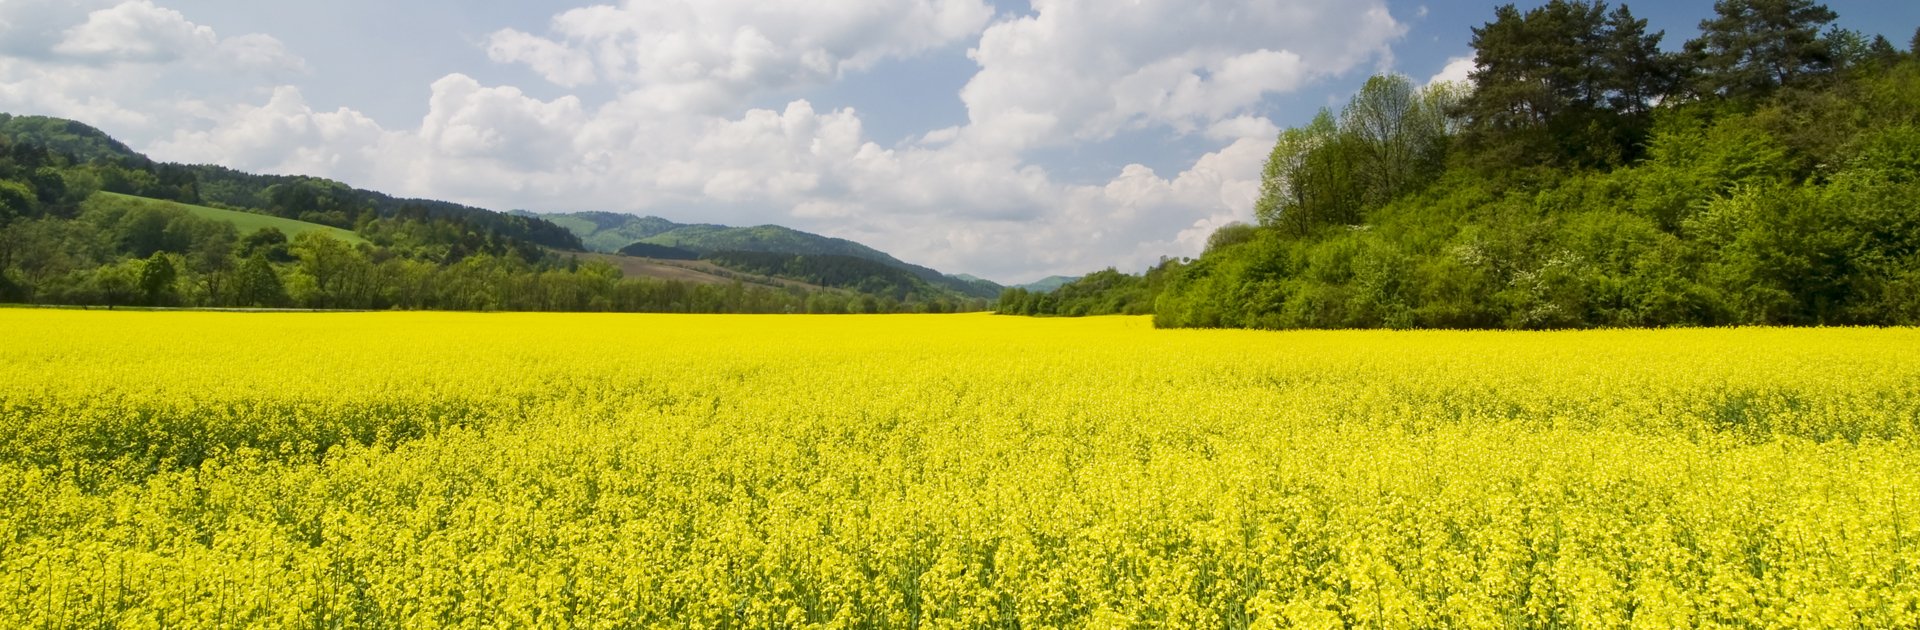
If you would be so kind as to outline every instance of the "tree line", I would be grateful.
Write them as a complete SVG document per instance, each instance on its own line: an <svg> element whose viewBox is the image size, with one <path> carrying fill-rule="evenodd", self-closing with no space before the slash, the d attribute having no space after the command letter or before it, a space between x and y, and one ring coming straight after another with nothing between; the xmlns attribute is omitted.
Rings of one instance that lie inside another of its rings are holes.
<svg viewBox="0 0 1920 630"><path fill-rule="evenodd" d="M1150 300L1157 325L1178 327L1335 328L1562 328L1598 326L1920 324L1920 57L1886 40L1832 27L1834 11L1806 0L1724 0L1694 38L1671 52L1625 5L1557 0L1530 10L1504 6L1472 36L1478 66L1467 84L1416 86L1402 76L1375 76L1340 111L1324 110L1307 125L1282 132L1266 165L1254 224L1222 228L1198 259L1166 262L1140 277L1086 279L1042 301L1010 292L1000 312L1070 315L1120 312L1085 294L1124 293L1130 305Z"/></svg>

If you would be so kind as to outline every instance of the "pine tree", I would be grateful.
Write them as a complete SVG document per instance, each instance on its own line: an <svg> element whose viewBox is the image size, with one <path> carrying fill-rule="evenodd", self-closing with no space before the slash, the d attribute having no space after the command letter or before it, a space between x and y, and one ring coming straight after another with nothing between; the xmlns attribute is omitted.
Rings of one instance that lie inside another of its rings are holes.
<svg viewBox="0 0 1920 630"><path fill-rule="evenodd" d="M1687 43L1686 49L1699 69L1694 88L1701 94L1743 98L1763 97L1779 87L1795 85L1833 71L1836 61L1832 41L1821 36L1822 30L1838 16L1825 6L1808 0L1719 0L1715 5L1717 17L1702 21L1700 37Z"/></svg>

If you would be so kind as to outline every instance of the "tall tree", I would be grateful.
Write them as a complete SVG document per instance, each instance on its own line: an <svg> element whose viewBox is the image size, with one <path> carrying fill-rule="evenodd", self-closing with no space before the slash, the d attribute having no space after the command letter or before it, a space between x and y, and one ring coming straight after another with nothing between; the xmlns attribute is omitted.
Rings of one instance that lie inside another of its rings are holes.
<svg viewBox="0 0 1920 630"><path fill-rule="evenodd" d="M1821 31L1838 17L1833 11L1810 0L1721 0L1715 3L1716 18L1701 21L1701 37L1686 43L1686 50L1698 68L1694 89L1702 94L1744 99L1763 96L1780 87L1794 85L1832 71L1836 61L1832 41L1821 36Z"/></svg>
<svg viewBox="0 0 1920 630"><path fill-rule="evenodd" d="M1638 153L1640 138L1632 133L1620 138L1611 130L1640 128L1635 119L1643 118L1653 103L1667 94L1673 82L1673 62L1658 49L1664 33L1646 33L1646 21L1635 18L1625 5L1610 13L1605 2L1557 0L1524 12L1509 4L1496 9L1494 21L1472 30L1478 65L1472 76L1475 88L1462 107L1468 119L1466 143L1483 164L1505 170L1521 165L1605 167L1619 165Z"/></svg>
<svg viewBox="0 0 1920 630"><path fill-rule="evenodd" d="M1357 177L1358 152L1353 134L1343 133L1341 125L1332 112L1323 109L1308 126L1285 131L1276 144L1263 175L1262 196L1256 203L1256 215L1262 224L1292 235L1303 235L1321 226L1351 224L1360 221L1364 201Z"/></svg>
<svg viewBox="0 0 1920 630"><path fill-rule="evenodd" d="M1362 163L1358 173L1366 180L1364 190L1366 203L1370 206L1382 205L1415 185L1429 169L1422 161L1433 154L1427 149L1437 140L1442 130L1424 109L1421 97L1407 78L1399 75L1384 75L1371 78L1343 112L1342 131L1351 136Z"/></svg>
<svg viewBox="0 0 1920 630"><path fill-rule="evenodd" d="M155 252L141 264L138 285L147 305L154 306L168 306L174 303L175 289L174 284L177 277L177 269L168 254L161 252Z"/></svg>
<svg viewBox="0 0 1920 630"><path fill-rule="evenodd" d="M1646 112L1655 103L1673 93L1677 86L1679 67L1676 58L1659 50L1665 32L1646 32L1647 21L1634 16L1625 4L1609 13L1607 25L1608 44L1601 52L1605 62L1605 88L1609 96L1607 105L1614 111L1624 114L1638 114Z"/></svg>

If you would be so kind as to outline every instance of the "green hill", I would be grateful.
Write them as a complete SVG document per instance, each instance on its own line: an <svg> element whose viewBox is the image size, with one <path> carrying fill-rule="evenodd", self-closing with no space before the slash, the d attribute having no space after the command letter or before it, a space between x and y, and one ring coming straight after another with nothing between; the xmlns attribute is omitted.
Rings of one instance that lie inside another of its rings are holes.
<svg viewBox="0 0 1920 630"><path fill-rule="evenodd" d="M306 232L319 232L353 244L367 243L366 239L351 231L329 226L255 213L215 208L169 201L144 198L102 191L95 193L86 204L106 204L145 205L180 209L202 218L232 224L239 233L244 235L266 228L277 229L291 238Z"/></svg>
<svg viewBox="0 0 1920 630"><path fill-rule="evenodd" d="M589 251L613 253L644 239L685 226L657 217L637 217L632 215L603 212L585 212L565 214L539 214L521 210L509 213L521 217L543 219L560 226L575 234Z"/></svg>
<svg viewBox="0 0 1920 630"><path fill-rule="evenodd" d="M586 212L563 214L539 214L515 210L514 215L542 219L569 229L591 250L605 252L636 252L631 246L638 244L671 249L654 251L689 251L704 257L725 253L762 253L792 256L832 256L864 259L906 272L931 285L969 297L992 298L999 294L1001 287L989 281L948 275L933 269L905 262L886 253L854 241L815 234L775 225L734 227L712 224L682 224L657 217L601 212Z"/></svg>
<svg viewBox="0 0 1920 630"><path fill-rule="evenodd" d="M1028 291L1042 293L1049 293L1080 278L1076 277L1060 276L1056 275L1045 278L1041 280L1013 287L1024 289Z"/></svg>
<svg viewBox="0 0 1920 630"><path fill-rule="evenodd" d="M52 150L69 155L84 163L98 159L128 159L138 161L147 161L146 157L134 151L126 145L95 128L80 122L42 116L17 116L0 112L0 137L10 138L17 143L46 147Z"/></svg>
<svg viewBox="0 0 1920 630"><path fill-rule="evenodd" d="M600 213L560 216L566 227L529 213L500 213L450 202L395 197L319 177L255 174L219 166L156 162L82 122L0 114L0 303L169 307L753 313L874 313L982 310L987 304L978 291L967 295L906 276L911 272L957 283L931 270L863 269L860 265L808 260L734 260L741 267L757 265L782 272L782 278L726 267L700 258L713 254L639 242L674 230L694 241L721 233L710 247L792 246L812 239L909 266L857 245L777 228L731 232L719 226L686 226L661 219ZM629 249L645 257L590 252L575 231L596 236L597 248ZM268 227L284 236L327 235L299 246L259 234ZM804 281L810 276L847 283L847 289Z"/></svg>

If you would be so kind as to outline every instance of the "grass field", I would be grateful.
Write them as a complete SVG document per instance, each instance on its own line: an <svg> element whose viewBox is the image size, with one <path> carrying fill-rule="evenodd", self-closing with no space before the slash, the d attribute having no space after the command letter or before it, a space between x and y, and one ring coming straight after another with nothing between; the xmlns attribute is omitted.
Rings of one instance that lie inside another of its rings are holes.
<svg viewBox="0 0 1920 630"><path fill-rule="evenodd" d="M233 224L242 237L263 228L276 228L291 238L303 232L317 231L354 244L365 243L365 239L352 231L319 224L261 214L137 197L102 191L94 194L89 203L148 204L181 209L202 218Z"/></svg>
<svg viewBox="0 0 1920 630"><path fill-rule="evenodd" d="M1089 628L1918 627L1920 616L1920 330L1765 329L1541 333L1153 331L1145 318L1035 319L982 316L728 316L129 313L2 310L0 353L0 627L382 627Z"/></svg>

